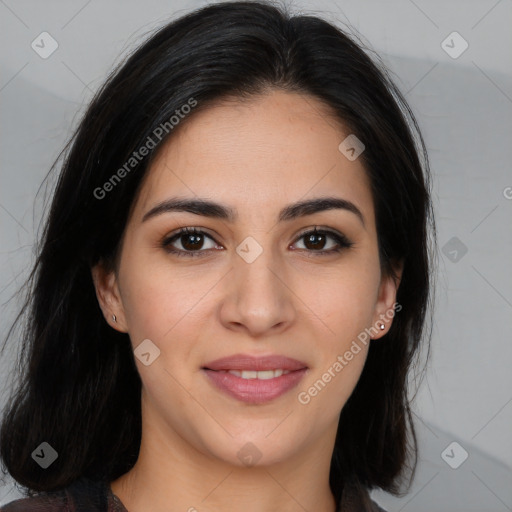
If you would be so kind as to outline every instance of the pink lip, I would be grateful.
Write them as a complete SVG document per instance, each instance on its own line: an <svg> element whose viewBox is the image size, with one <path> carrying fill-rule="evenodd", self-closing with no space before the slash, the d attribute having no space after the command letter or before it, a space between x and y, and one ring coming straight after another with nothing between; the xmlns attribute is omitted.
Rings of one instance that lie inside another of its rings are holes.
<svg viewBox="0 0 512 512"><path fill-rule="evenodd" d="M235 354L235 355L219 359L205 364L203 368L216 371L223 370L253 370L260 371L276 369L281 369L291 371L307 368L306 364L298 360L279 355L259 356L259 357L243 354Z"/></svg>
<svg viewBox="0 0 512 512"><path fill-rule="evenodd" d="M205 369L202 370L214 385L222 391L235 398L246 403L257 404L265 403L282 395L297 385L308 369L304 368L268 380L250 379L245 379L226 372L216 371Z"/></svg>
<svg viewBox="0 0 512 512"><path fill-rule="evenodd" d="M216 360L205 365L202 370L212 383L219 389L230 396L246 403L259 404L272 400L284 394L296 386L303 377L308 369L306 364L294 359L283 356L269 356L257 357L241 354ZM245 379L221 370L251 370L260 371L278 369L288 370L290 373L266 380L254 379Z"/></svg>

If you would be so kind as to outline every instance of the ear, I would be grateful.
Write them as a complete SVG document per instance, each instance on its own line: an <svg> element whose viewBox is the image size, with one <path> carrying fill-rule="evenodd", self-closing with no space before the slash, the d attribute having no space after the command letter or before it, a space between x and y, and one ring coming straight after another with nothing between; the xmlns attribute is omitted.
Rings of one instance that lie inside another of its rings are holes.
<svg viewBox="0 0 512 512"><path fill-rule="evenodd" d="M91 268L91 272L98 302L107 323L113 328L120 332L128 332L125 315L117 280L117 276L113 270L107 270L104 264L101 262ZM114 314L116 318L115 322L113 318Z"/></svg>
<svg viewBox="0 0 512 512"><path fill-rule="evenodd" d="M390 329L395 313L401 310L402 306L396 303L396 296L401 280L403 269L403 260L392 265L392 273L382 273L381 282L379 288L378 297L375 309L373 321L373 332L379 331L370 338L377 339L385 335ZM380 327L383 323L384 329Z"/></svg>

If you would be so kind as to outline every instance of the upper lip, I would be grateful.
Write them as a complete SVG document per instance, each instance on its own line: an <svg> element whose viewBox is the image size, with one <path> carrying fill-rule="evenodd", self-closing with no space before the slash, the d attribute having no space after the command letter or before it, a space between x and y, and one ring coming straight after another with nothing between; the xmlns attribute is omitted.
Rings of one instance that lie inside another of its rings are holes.
<svg viewBox="0 0 512 512"><path fill-rule="evenodd" d="M225 370L237 370L241 371L248 370L263 371L267 370L280 369L294 371L307 368L306 364L298 360L281 355L253 356L245 354L236 354L231 356L218 359L204 365L203 368L216 371Z"/></svg>

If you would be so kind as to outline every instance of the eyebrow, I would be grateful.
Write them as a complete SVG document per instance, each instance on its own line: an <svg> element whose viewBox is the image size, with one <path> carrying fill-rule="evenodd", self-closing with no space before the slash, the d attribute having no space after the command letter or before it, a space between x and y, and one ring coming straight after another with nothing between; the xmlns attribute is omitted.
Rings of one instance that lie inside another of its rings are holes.
<svg viewBox="0 0 512 512"><path fill-rule="evenodd" d="M159 215L170 212L186 212L202 216L224 220L228 222L234 222L238 217L237 209L205 199L201 198L186 199L182 198L171 198L159 203L143 215L142 222ZM351 212L356 215L365 227L364 216L358 207L350 201L339 197L320 197L302 201L285 206L280 212L278 216L278 222L289 221L297 218L328 210L337 209L341 209Z"/></svg>

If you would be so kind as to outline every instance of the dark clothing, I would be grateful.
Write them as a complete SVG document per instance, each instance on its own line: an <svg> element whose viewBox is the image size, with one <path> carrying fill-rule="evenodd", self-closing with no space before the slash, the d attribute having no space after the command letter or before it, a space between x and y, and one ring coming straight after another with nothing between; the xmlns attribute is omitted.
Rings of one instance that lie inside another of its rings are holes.
<svg viewBox="0 0 512 512"><path fill-rule="evenodd" d="M41 493L37 496L19 499L11 502L0 508L0 512L128 512L118 497L114 495L108 483L103 481L81 478L63 490L46 493ZM349 491L344 494L339 512L386 512L370 499L368 495L360 497Z"/></svg>
<svg viewBox="0 0 512 512"><path fill-rule="evenodd" d="M128 512L117 496L113 494L108 483L97 480L92 480L81 478L66 488L56 491L45 493L41 493L36 496L19 499L0 507L0 512Z"/></svg>

